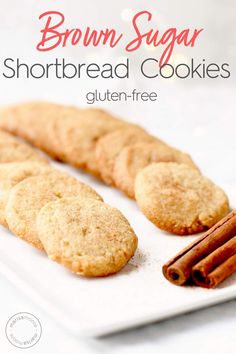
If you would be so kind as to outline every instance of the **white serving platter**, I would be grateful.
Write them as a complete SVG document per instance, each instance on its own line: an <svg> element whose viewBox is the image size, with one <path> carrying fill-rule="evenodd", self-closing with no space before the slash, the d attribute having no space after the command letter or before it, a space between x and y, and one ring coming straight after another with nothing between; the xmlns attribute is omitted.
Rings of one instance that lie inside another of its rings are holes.
<svg viewBox="0 0 236 354"><path fill-rule="evenodd" d="M4 229L0 228L0 273L14 284L56 320L70 331L78 335L89 336L102 335L151 322L156 321L225 301L236 297L236 275L232 276L216 289L210 290L194 287L178 287L171 284L163 277L161 269L164 262L189 243L197 236L180 237L165 233L153 226L139 211L134 201L129 200L116 190L105 186L88 176L67 166L55 164L59 168L67 171L93 186L104 198L106 202L119 208L129 220L139 238L139 247L135 256L121 272L113 276L95 279L88 279L71 274L67 269L51 261L42 253L33 248Z"/></svg>

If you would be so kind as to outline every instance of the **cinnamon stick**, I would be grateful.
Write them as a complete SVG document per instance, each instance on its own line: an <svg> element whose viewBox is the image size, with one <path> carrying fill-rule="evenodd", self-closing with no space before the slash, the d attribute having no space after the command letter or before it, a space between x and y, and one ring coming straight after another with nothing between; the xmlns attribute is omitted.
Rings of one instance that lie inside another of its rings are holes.
<svg viewBox="0 0 236 354"><path fill-rule="evenodd" d="M205 233L184 249L163 266L163 274L169 281L177 285L183 285L192 277L192 270L197 264L222 246L230 240L236 235L236 211L233 211L215 225ZM221 281L220 279L224 279L235 271L231 263L235 260L232 254L232 260L225 260L226 264L220 266L218 270L217 269L213 270L214 274L210 274L214 276L214 281L212 281L215 285L208 284L208 287L216 286ZM210 265L205 262L206 269ZM197 278L199 278L201 274L197 273ZM218 280L218 276L219 280L216 284L216 277ZM224 260L223 255L221 260ZM221 261L217 264L223 263ZM224 274L222 276L222 270ZM228 269L229 267L232 271ZM219 253L218 256L220 258ZM214 266L210 266L210 268Z"/></svg>
<svg viewBox="0 0 236 354"><path fill-rule="evenodd" d="M192 272L192 276L194 283L202 287L211 288L215 287L234 272L236 271L236 235L233 238L217 249L212 253L193 267Z"/></svg>

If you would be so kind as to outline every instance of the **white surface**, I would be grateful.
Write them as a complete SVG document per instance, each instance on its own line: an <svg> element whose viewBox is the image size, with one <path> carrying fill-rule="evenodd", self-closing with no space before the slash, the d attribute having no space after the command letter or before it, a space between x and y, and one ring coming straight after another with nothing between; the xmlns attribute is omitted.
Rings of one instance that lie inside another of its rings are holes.
<svg viewBox="0 0 236 354"><path fill-rule="evenodd" d="M35 347L27 350L26 352L32 354L52 353L63 354L75 354L79 353L86 354L141 354L145 353L152 354L171 354L175 353L182 354L210 354L208 353L220 354L224 353L231 354L235 354L236 303L236 300L223 304L158 323L146 326L118 334L96 339L85 340L70 335L47 316L37 305L33 303L12 285L3 279L1 279L0 328L0 345L1 353L8 354L15 354L22 353L21 349L14 348L6 339L4 331L7 320L15 313L26 310L34 314L40 319L43 330L42 338Z"/></svg>
<svg viewBox="0 0 236 354"><path fill-rule="evenodd" d="M76 334L88 336L101 335L146 323L154 320L158 320L187 311L236 297L236 274L226 281L216 289L210 290L197 287L180 287L174 286L163 277L161 270L163 263L198 236L180 237L166 234L152 225L138 210L135 202L127 199L117 191L105 186L82 173L78 172L67 166L58 164L59 167L94 186L99 193L103 196L105 201L112 204L116 203L129 220L139 238L139 245L137 253L131 262L120 272L113 276L95 279L87 279L83 277L75 276L59 265L51 261L43 254L6 231L1 229L0 240L0 271L2 275L11 280L20 288L25 290L26 294L37 303L41 305L47 312L70 331Z"/></svg>

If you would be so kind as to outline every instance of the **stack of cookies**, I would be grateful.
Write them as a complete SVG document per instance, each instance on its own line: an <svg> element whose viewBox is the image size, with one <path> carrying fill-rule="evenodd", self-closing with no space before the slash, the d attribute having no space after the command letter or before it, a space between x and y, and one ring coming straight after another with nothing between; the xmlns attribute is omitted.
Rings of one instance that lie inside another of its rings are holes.
<svg viewBox="0 0 236 354"><path fill-rule="evenodd" d="M128 222L119 210L111 207L103 202L102 198L94 189L63 172L57 170L50 166L48 161L40 152L7 133L0 131L0 224L8 228L17 236L39 249L46 252L50 258L64 265L73 272L87 276L103 276L118 272L129 260L133 256L137 246L137 238Z"/></svg>
<svg viewBox="0 0 236 354"><path fill-rule="evenodd" d="M189 155L171 146L151 135L140 126L126 122L100 109L79 109L75 107L63 106L57 104L36 102L19 105L4 109L1 113L0 124L1 128L28 141L54 158L84 170L103 180L106 184L115 186L131 198L135 198L141 210L149 220L162 229L173 233L182 235L200 232L212 226L228 212L229 206L227 197L223 191L207 178L203 176Z"/></svg>

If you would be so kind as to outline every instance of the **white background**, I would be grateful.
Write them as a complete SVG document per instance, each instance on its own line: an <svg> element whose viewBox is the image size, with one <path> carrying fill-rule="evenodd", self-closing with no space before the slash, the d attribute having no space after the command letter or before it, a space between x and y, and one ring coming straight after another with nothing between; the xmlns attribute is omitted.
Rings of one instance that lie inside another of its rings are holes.
<svg viewBox="0 0 236 354"><path fill-rule="evenodd" d="M0 28L1 60L6 57L17 57L26 62L46 62L62 56L74 62L105 61L118 62L125 54L120 46L114 50L104 49L93 49L69 48L46 54L36 53L35 46L39 39L40 24L37 19L42 12L53 9L61 11L66 15L68 27L84 27L88 25L96 27L115 27L124 32L129 32L129 13L147 9L155 14L153 25L162 30L171 26L197 28L203 27L204 31L196 48L183 51L180 47L175 50L173 60L188 62L191 57L201 61L202 58L215 63L229 62L231 69L231 78L227 80L150 80L141 78L136 72L140 58L160 55L160 51L144 47L141 52L131 55L133 74L129 80L62 80L7 80L0 77L0 103L3 104L32 99L43 99L80 105L85 104L84 93L94 88L105 89L127 90L134 87L144 90L156 90L160 100L156 103L143 104L129 103L124 104L108 103L100 105L144 126L162 138L191 153L200 166L204 166L204 173L219 183L224 180L224 187L232 197L236 195L235 184L236 175L235 160L235 90L236 46L235 36L236 6L234 1L202 0L195 2L170 0L160 1L138 1L127 1L111 2L106 0L94 1L48 1L12 0L4 1L0 0ZM42 339L34 348L28 349L29 353L131 353L184 353L235 352L236 302L234 301L157 324L100 339L83 340L73 337L60 328L17 289L5 280L0 279L0 348L3 353L18 353L21 349L15 349L7 342L4 332L6 321L15 313L22 311L32 312L40 319L43 329Z"/></svg>

